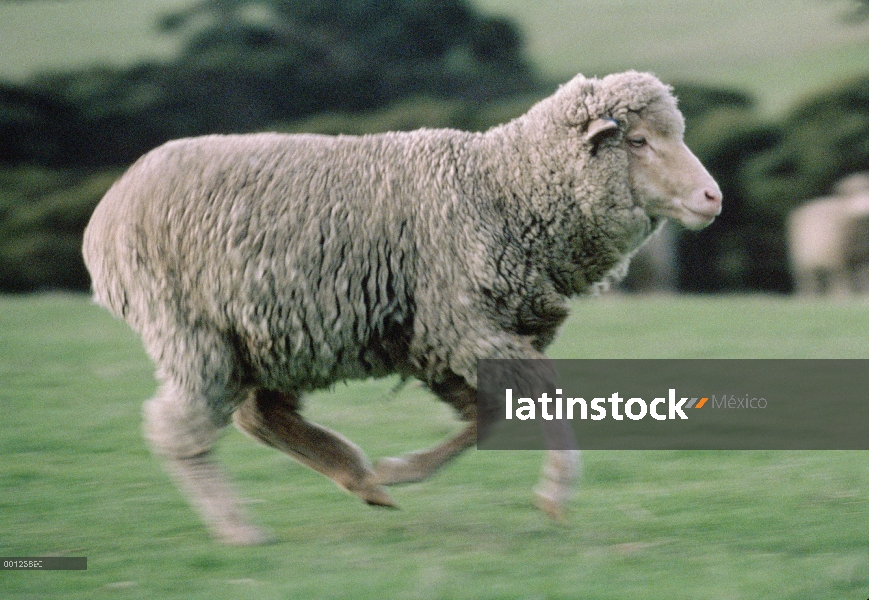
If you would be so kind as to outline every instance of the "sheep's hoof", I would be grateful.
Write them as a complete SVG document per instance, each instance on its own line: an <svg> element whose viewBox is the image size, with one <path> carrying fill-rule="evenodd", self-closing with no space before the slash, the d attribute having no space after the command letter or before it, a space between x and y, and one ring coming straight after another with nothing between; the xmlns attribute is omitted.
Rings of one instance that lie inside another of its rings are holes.
<svg viewBox="0 0 869 600"><path fill-rule="evenodd" d="M539 491L534 493L534 505L554 521L562 524L566 522L567 512L563 503Z"/></svg>
<svg viewBox="0 0 869 600"><path fill-rule="evenodd" d="M252 546L269 544L275 541L274 537L268 533L254 526L248 525L242 525L229 528L225 528L221 531L216 533L216 537L223 543L227 545L238 546Z"/></svg>
<svg viewBox="0 0 869 600"><path fill-rule="evenodd" d="M400 458L391 457L379 460L375 467L375 473L374 477L376 482L381 485L392 485L406 483L415 483L423 480L425 477L414 463L404 458Z"/></svg>
<svg viewBox="0 0 869 600"><path fill-rule="evenodd" d="M367 504L373 506L393 508L399 508L395 502L377 482L372 473L360 482L356 482L352 485L344 485L345 489L362 499Z"/></svg>
<svg viewBox="0 0 869 600"><path fill-rule="evenodd" d="M383 490L378 486L371 488L364 493L360 493L359 495L368 505L373 506L397 509L399 508L393 499Z"/></svg>
<svg viewBox="0 0 869 600"><path fill-rule="evenodd" d="M390 497L388 502L378 499L379 500L365 499L366 504L374 507L391 509L395 510L399 510L400 508Z"/></svg>

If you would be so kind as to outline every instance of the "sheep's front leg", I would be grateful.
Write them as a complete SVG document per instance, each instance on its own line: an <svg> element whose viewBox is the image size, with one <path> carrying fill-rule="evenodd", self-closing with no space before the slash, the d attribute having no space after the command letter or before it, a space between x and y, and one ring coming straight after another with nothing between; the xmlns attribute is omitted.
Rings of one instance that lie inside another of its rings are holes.
<svg viewBox="0 0 869 600"><path fill-rule="evenodd" d="M427 478L452 459L476 443L477 437L476 406L476 390L456 375L442 383L431 387L432 391L442 400L453 406L460 414L464 421L471 421L459 434L432 448L406 454L400 457L385 458L378 461L375 471L377 481L384 485L419 482Z"/></svg>
<svg viewBox="0 0 869 600"><path fill-rule="evenodd" d="M548 450L540 481L534 491L535 505L550 517L556 520L563 520L566 515L566 504L572 493L578 476L580 463L580 450Z"/></svg>
<svg viewBox="0 0 869 600"><path fill-rule="evenodd" d="M356 495L370 505L396 507L394 501L379 485L369 462L360 449L354 444L333 431L306 420L298 414L298 399L295 395L269 390L258 389L233 414L234 423L244 432L265 444L279 450L336 482L339 486Z"/></svg>
<svg viewBox="0 0 869 600"><path fill-rule="evenodd" d="M470 424L457 435L434 447L425 450L409 453L399 457L392 457L379 460L376 466L375 473L376 481L381 484L388 485L419 482L427 478L456 456L476 443L477 435L477 423Z"/></svg>
<svg viewBox="0 0 869 600"><path fill-rule="evenodd" d="M393 458L385 458L378 461L375 471L377 482L386 485L419 482L430 476L453 458L476 443L478 434L476 390L457 376L444 384L431 388L444 401L454 406L465 420L472 422L457 435L432 448ZM580 452L576 448L573 433L565 421L543 421L544 438L549 446L541 476L534 493L535 505L553 519L562 520L566 513L566 504L572 493L579 473Z"/></svg>
<svg viewBox="0 0 869 600"><path fill-rule="evenodd" d="M577 447L574 434L568 422L563 420L542 420L540 424L543 434L544 442L548 448L540 480L535 489L535 505L553 519L560 520L566 516L565 506L572 493L579 473L580 461L580 452Z"/></svg>
<svg viewBox="0 0 869 600"><path fill-rule="evenodd" d="M432 448L407 454L400 457L385 458L378 461L375 469L376 481L383 485L420 482L430 476L453 458L476 443L477 435L477 423L473 422L457 435ZM548 450L540 479L534 491L534 504L550 517L556 520L563 520L566 515L566 504L572 494L579 473L580 457L580 450Z"/></svg>

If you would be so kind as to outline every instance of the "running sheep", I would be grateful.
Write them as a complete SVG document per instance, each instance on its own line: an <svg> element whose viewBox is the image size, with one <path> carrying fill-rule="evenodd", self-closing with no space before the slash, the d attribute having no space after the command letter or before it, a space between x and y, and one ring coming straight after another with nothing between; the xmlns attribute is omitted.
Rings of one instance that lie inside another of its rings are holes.
<svg viewBox="0 0 869 600"><path fill-rule="evenodd" d="M577 76L519 118L483 133L426 129L361 137L263 134L198 137L170 142L141 157L110 189L93 214L83 242L96 300L140 333L162 387L144 407L144 432L218 539L235 544L261 543L267 537L249 521L211 454L220 432L233 420L241 430L323 474L371 505L395 506L383 485L422 480L476 441L477 360L487 358L541 358L567 315L567 298L593 292L623 276L632 253L669 217L694 230L706 227L721 211L719 186L682 141L684 124L671 89L652 75L632 71L596 79ZM299 416L302 394L339 381L390 375L418 379L468 421L461 433L435 447L371 465L361 450L347 439ZM561 515L578 471L578 451L548 451L536 504L552 516Z"/></svg>

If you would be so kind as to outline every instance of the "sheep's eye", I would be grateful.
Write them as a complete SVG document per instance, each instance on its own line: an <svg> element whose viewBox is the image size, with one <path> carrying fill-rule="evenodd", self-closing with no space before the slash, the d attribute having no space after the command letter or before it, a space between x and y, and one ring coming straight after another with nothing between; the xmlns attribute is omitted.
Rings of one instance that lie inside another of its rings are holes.
<svg viewBox="0 0 869 600"><path fill-rule="evenodd" d="M628 138L628 143L635 148L639 148L644 147L647 143L646 138L639 136L635 137Z"/></svg>

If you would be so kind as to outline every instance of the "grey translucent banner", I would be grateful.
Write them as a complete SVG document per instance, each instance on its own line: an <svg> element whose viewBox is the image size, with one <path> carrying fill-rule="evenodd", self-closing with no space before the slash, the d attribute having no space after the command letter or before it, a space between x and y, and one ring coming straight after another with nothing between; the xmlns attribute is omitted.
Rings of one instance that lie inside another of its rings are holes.
<svg viewBox="0 0 869 600"><path fill-rule="evenodd" d="M822 449L869 450L869 360L822 360L741 360L703 359L687 360L593 359L589 360L481 360L478 366L478 400L479 450L510 449Z"/></svg>
<svg viewBox="0 0 869 600"><path fill-rule="evenodd" d="M87 557L0 557L0 570L87 570Z"/></svg>

